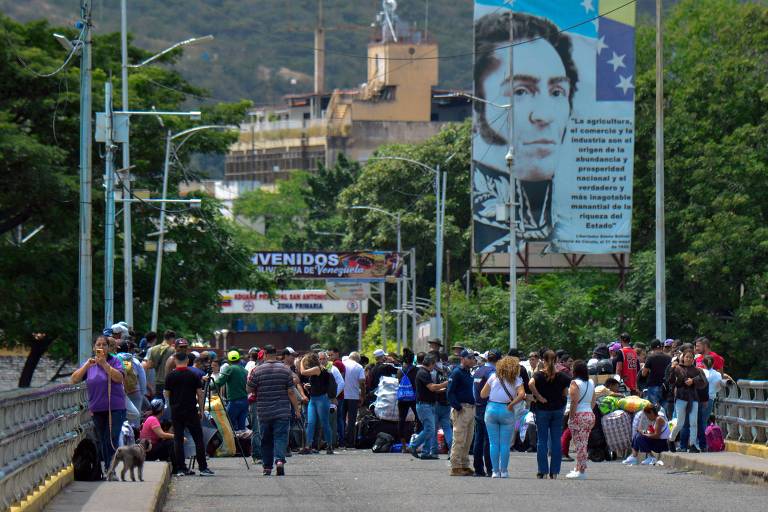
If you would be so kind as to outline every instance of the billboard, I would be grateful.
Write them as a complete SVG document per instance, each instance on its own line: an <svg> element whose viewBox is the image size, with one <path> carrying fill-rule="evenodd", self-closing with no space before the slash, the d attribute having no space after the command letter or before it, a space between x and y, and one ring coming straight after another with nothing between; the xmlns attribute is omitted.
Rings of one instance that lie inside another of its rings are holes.
<svg viewBox="0 0 768 512"><path fill-rule="evenodd" d="M634 138L634 91L635 69L634 42L635 4L624 0L514 0L476 0L474 17L475 37L474 88L481 101L475 101L473 114L472 183L473 253L477 254L509 252L509 216L497 214L506 210L512 196L515 200L518 249L530 242L546 243L546 252L594 254L624 253L630 251ZM514 196L511 190L506 156L512 145L513 151ZM510 46L512 57L510 77Z"/></svg>
<svg viewBox="0 0 768 512"><path fill-rule="evenodd" d="M368 313L368 300L338 300L331 297L326 290L319 289L317 290L283 290L275 292L274 299L271 300L269 294L264 292L253 292L246 290L219 290L221 313L226 314L325 314L332 313L347 314Z"/></svg>
<svg viewBox="0 0 768 512"><path fill-rule="evenodd" d="M385 251L321 252L307 251L287 252L268 251L255 253L252 257L252 261L260 272L274 272L281 269L289 270L293 273L293 277L303 279L317 279L354 280L364 282L377 282L401 276L406 253L389 252Z"/></svg>

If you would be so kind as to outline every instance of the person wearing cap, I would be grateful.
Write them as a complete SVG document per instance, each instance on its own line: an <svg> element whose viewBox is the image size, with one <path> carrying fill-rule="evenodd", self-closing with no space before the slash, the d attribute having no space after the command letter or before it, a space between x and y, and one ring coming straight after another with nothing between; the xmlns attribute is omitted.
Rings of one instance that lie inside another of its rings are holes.
<svg viewBox="0 0 768 512"><path fill-rule="evenodd" d="M435 354L437 359L439 360L438 354L443 346L442 342L439 339L435 338L428 341L429 348L428 353L433 353Z"/></svg>
<svg viewBox="0 0 768 512"><path fill-rule="evenodd" d="M662 405L662 386L664 382L665 370L671 365L671 357L663 352L661 340L655 339L650 343L651 353L647 358L644 366L642 370L642 374L646 379L646 395L648 400L653 404L660 406Z"/></svg>
<svg viewBox="0 0 768 512"><path fill-rule="evenodd" d="M370 382L368 386L368 398L375 401L375 392L382 376L396 376L397 372L397 368L392 364L387 362L387 353L382 349L376 349L373 354L376 362L370 376Z"/></svg>
<svg viewBox="0 0 768 512"><path fill-rule="evenodd" d="M450 448L451 476L472 476L475 472L470 467L468 455L474 432L475 404L473 392L473 378L470 372L475 363L474 353L463 348L459 354L461 358L460 365L453 370L448 378L447 398L451 407L452 437L452 443Z"/></svg>
<svg viewBox="0 0 768 512"><path fill-rule="evenodd" d="M163 390L166 374L166 362L174 352L174 348L176 337L176 333L171 330L166 330L163 337L163 341L159 344L152 346L148 351L142 364L145 370L150 370L154 369L155 377L153 389L153 396L157 398L163 398Z"/></svg>
<svg viewBox="0 0 768 512"><path fill-rule="evenodd" d="M639 395L638 388L638 378L639 362L636 350L630 346L630 337L628 333L622 333L620 336L621 349L617 358L616 371L632 394Z"/></svg>
<svg viewBox="0 0 768 512"><path fill-rule="evenodd" d="M475 434L473 448L473 459L474 475L478 477L491 476L492 472L492 465L490 453L490 446L488 434L484 418L489 398L481 396L481 392L491 375L495 374L495 367L497 362L501 359L501 355L500 351L493 349L483 354L486 361L483 365L475 371L473 378L473 394L475 402Z"/></svg>
<svg viewBox="0 0 768 512"><path fill-rule="evenodd" d="M452 346L453 355L455 356L462 357L461 355L465 348L462 344L457 343Z"/></svg>
<svg viewBox="0 0 768 512"><path fill-rule="evenodd" d="M232 350L227 353L227 359L229 363L213 381L216 387L226 386L227 401L226 410L232 425L233 431L240 431L246 429L246 422L248 411L248 404L246 386L246 382L248 373L243 366L239 364L241 356L237 350Z"/></svg>
<svg viewBox="0 0 768 512"><path fill-rule="evenodd" d="M175 340L174 347L175 350L167 360L165 364L165 374L168 374L175 368L176 364L175 353L184 353L189 355L189 343L187 339L182 337Z"/></svg>
<svg viewBox="0 0 768 512"><path fill-rule="evenodd" d="M614 374L617 374L617 368L618 362L622 359L621 352L621 344L617 341L612 342L608 347L609 351L609 355L612 361L613 369Z"/></svg>
<svg viewBox="0 0 768 512"><path fill-rule="evenodd" d="M258 356L260 351L260 347L251 347L248 352L249 360L246 364L245 367L247 373L250 374L251 370L256 367L259 361Z"/></svg>
<svg viewBox="0 0 768 512"><path fill-rule="evenodd" d="M155 398L150 403L150 414L144 422L140 432L140 439L145 439L151 442L151 447L149 451L146 455L146 460L151 461L161 460L162 461L172 461L174 433L164 431L159 420L164 411L165 402L161 399Z"/></svg>

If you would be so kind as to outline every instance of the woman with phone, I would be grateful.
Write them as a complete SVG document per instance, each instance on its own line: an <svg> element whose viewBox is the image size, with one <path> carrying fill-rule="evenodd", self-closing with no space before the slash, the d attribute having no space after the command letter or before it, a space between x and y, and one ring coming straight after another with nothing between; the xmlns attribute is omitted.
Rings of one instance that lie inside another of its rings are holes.
<svg viewBox="0 0 768 512"><path fill-rule="evenodd" d="M489 440L492 469L492 478L509 478L508 466L512 436L514 434L516 418L522 408L521 404L525 398L525 392L522 380L519 376L520 366L518 358L506 356L496 363L496 371L488 380L481 391L481 397L489 399L484 418Z"/></svg>
<svg viewBox="0 0 768 512"><path fill-rule="evenodd" d="M124 368L121 360L109 351L109 341L107 337L102 335L97 337L94 343L94 355L83 363L81 367L72 374L71 381L75 384L86 380L89 408L93 417L96 434L99 441L101 454L105 465L109 465L118 446L121 427L126 417L126 397L123 384L124 380Z"/></svg>
<svg viewBox="0 0 768 512"><path fill-rule="evenodd" d="M309 383L305 385L308 391L310 398L308 406L308 417L306 437L306 444L300 453L305 454L312 453L311 445L313 441L317 423L320 423L326 445L326 454L333 455L333 442L329 417L330 409L330 400L328 396L328 391L332 383L335 387L335 381L330 372L320 365L318 354L310 351L299 363L299 370L301 375L309 378Z"/></svg>

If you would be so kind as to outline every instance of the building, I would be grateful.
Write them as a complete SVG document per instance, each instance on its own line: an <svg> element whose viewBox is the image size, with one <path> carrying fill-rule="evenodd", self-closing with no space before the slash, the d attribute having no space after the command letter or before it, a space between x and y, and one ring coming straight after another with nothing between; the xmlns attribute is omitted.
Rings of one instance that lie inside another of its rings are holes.
<svg viewBox="0 0 768 512"><path fill-rule="evenodd" d="M318 90L312 93L285 96L283 106L253 109L241 127L240 140L231 147L226 159L224 180L229 181L246 181L267 185L286 177L291 170L315 171L321 163L331 167L342 153L352 160L365 162L381 144L421 142L438 133L445 123L462 121L471 115L471 104L463 97L443 97L447 91L438 90L438 45L399 20L393 11L380 16L381 33L367 45L368 65L366 82L358 88L334 90L331 94Z"/></svg>

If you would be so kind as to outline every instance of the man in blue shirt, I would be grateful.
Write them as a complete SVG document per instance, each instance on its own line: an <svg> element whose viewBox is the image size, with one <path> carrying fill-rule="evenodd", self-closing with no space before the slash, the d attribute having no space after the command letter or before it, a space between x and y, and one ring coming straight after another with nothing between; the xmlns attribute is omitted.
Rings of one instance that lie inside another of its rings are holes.
<svg viewBox="0 0 768 512"><path fill-rule="evenodd" d="M470 372L475 363L475 357L473 352L463 349L460 354L461 360L460 365L453 370L448 378L447 399L451 407L451 419L453 426L453 438L450 455L451 467L450 476L471 476L475 473L469 466L469 449L472 442L474 430L475 406L473 391L473 378Z"/></svg>
<svg viewBox="0 0 768 512"><path fill-rule="evenodd" d="M495 364L501 358L501 354L498 350L492 349L487 354L487 360L486 364L479 368L473 376L474 388L473 392L475 401L475 435L473 447L473 455L474 475L479 477L484 476L490 476L492 472L492 468L490 456L490 445L484 419L485 412L488 400L481 397L480 392L491 375L495 373Z"/></svg>

